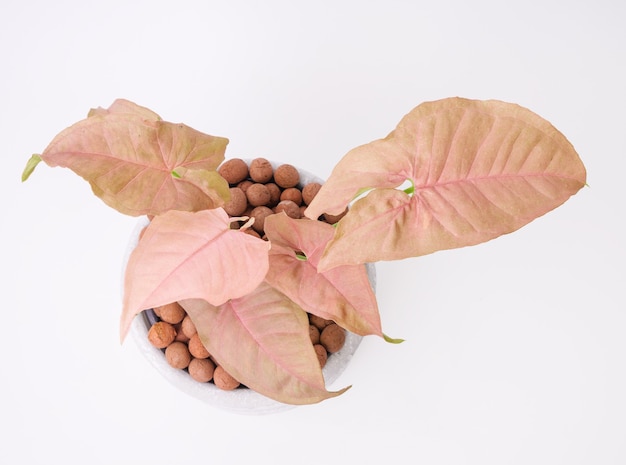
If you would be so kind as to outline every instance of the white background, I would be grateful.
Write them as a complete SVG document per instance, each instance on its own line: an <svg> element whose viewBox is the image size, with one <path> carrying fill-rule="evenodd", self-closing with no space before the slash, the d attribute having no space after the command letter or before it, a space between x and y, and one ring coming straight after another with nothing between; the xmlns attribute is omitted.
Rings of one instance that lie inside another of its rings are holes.
<svg viewBox="0 0 626 465"><path fill-rule="evenodd" d="M262 2L222 1L53 1L3 0L0 6L0 106L2 302L0 428L0 464L75 464L269 463L565 464L626 464L626 274L624 182L626 146L626 8L622 1L370 1ZM68 170L40 165L26 184L19 182L22 169L32 152L41 152L59 131L86 116L87 109L124 97L157 111L163 118L231 139L226 156L263 157L287 161L326 178L335 162L352 147L385 136L408 111L421 102L451 96L506 100L526 106L548 119L572 141L588 169L588 186L561 207L513 234L479 246L433 254L424 258L378 265L378 294L385 333L407 339L400 347L367 337L335 387L354 386L342 397L266 417L228 414L176 391L141 356L131 341L119 345L120 274L127 241L137 220L116 213L90 194L89 186Z"/></svg>

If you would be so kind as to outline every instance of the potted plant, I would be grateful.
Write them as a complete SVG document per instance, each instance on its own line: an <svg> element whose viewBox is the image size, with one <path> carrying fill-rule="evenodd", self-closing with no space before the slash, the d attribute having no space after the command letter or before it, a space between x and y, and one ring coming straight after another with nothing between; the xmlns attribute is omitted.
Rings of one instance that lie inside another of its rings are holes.
<svg viewBox="0 0 626 465"><path fill-rule="evenodd" d="M123 340L137 315L148 309L184 310L188 323L215 364L235 381L283 404L310 404L339 395L347 390L327 391L320 361L311 341L309 313L333 328L339 342L344 330L361 336L374 335L399 343L383 333L376 299L369 281L365 264L420 256L440 250L473 245L510 233L558 206L585 185L585 167L569 141L547 121L527 109L511 103L450 98L419 105L406 115L388 136L352 149L338 162L326 182L318 184L301 207L267 207L265 182L279 184L283 192L298 185L299 173L290 165L268 166L263 158L246 164L240 159L223 160L228 139L206 135L185 125L165 122L156 113L126 100L117 100L107 109L92 109L87 118L60 132L42 153L31 156L21 178L27 179L39 163L70 168L89 182L95 195L123 214L148 217L148 224L129 258L125 276L120 332ZM154 336L159 344L172 337L171 330ZM183 352L181 366L190 364Z"/></svg>

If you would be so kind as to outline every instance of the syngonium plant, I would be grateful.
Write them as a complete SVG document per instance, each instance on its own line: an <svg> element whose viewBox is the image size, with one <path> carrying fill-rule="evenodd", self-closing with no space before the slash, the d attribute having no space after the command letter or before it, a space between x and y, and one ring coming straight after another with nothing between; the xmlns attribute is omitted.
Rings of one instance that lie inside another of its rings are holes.
<svg viewBox="0 0 626 465"><path fill-rule="evenodd" d="M229 197L229 185L218 172L229 140L204 134L187 126L163 121L156 113L126 100L117 100L107 109L92 109L87 117L58 134L41 154L31 156L22 176L25 181L39 162L69 168L89 182L94 194L122 213L152 219L127 262L120 330L123 341L135 316L144 310L178 301L190 315L207 350L233 376L247 386L277 401L293 404L314 403L340 394L348 388L329 393L309 338L307 312L333 321L358 335L376 335L394 342L383 333L376 299L368 280L364 263L415 257L441 250L478 244L514 231L562 204L586 184L586 169L570 142L546 120L518 104L451 98L421 104L408 113L388 136L352 149L339 162L305 212L306 219L291 219L283 213L268 216L265 226L268 242L244 233L250 221L240 229L231 229L232 221L222 207ZM349 207L348 213L334 226L315 220L325 213L337 215Z"/></svg>

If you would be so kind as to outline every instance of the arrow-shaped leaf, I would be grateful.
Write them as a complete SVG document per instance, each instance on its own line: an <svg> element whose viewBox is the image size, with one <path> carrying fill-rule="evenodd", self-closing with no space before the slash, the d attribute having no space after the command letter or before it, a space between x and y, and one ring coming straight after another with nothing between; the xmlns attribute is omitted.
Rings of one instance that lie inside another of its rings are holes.
<svg viewBox="0 0 626 465"><path fill-rule="evenodd" d="M285 296L266 283L262 283L255 291L241 298L231 300L217 308L200 299L184 300L180 302L194 323L202 342L215 359L236 379L253 390L280 402L292 404L311 404L339 395L348 388L333 393L326 390L322 370L310 340L308 319L306 313Z"/></svg>
<svg viewBox="0 0 626 465"><path fill-rule="evenodd" d="M324 212L335 213L342 211L355 195L367 188L380 189L357 201L339 224L336 236L328 245L319 267L322 271L342 264L406 258L430 253L439 250L476 244L513 231L560 205L585 185L586 174L584 166L569 141L547 121L534 113L517 105L496 101L477 101L453 98L421 104L401 120L397 128L386 138L352 150L340 162L306 211L307 217L316 218ZM407 180L415 186L412 194L394 190Z"/></svg>
<svg viewBox="0 0 626 465"><path fill-rule="evenodd" d="M238 230L230 229L230 221L225 211L219 208L194 212L170 211L153 219L129 259L125 276L124 303L121 321L121 338L125 337L134 316L143 310L185 299L200 298L219 306L230 299L240 297L254 290L264 278L267 272L269 243Z"/></svg>
<svg viewBox="0 0 626 465"><path fill-rule="evenodd" d="M199 181L190 176L185 181L172 176L173 171L180 169L214 172L223 160L228 139L204 134L183 124L176 124L163 121L154 112L127 101L116 101L109 110L97 109L90 112L90 116L66 129L57 135L41 155L41 159L50 166L68 167L89 182L95 194L110 206L125 214L134 215L156 215L172 209L192 211L222 206L225 181L219 179L216 184L206 185L206 175ZM214 191L207 195L207 188Z"/></svg>
<svg viewBox="0 0 626 465"><path fill-rule="evenodd" d="M360 335L376 334L382 337L381 323L376 299L364 265L344 265L322 273L318 273L317 266L326 245L334 234L334 228L327 223L305 219L295 220L282 213L268 216L265 221L265 232L272 245L270 251L270 267L265 280L282 292L308 312L334 321L347 330ZM298 256L299 251L304 254L305 260Z"/></svg>

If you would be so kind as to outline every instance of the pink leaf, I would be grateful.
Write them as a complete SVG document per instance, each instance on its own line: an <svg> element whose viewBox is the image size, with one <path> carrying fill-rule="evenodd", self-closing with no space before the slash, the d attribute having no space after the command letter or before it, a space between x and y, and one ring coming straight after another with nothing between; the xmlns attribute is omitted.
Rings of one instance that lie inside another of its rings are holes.
<svg viewBox="0 0 626 465"><path fill-rule="evenodd" d="M230 229L230 221L225 211L220 209L205 210L194 213L178 211L170 211L153 219L129 259L125 276L124 304L121 320L121 338L125 337L134 316L143 310L185 299L202 298L215 305L221 305L229 299L240 297L254 290L267 274L269 243L238 230Z"/></svg>
<svg viewBox="0 0 626 465"><path fill-rule="evenodd" d="M226 371L246 386L272 399L288 404L311 404L342 394L347 388L334 392L327 392L320 365L310 340L307 314L285 296L264 282L252 293L217 307L198 299L184 300L180 302L196 326L201 340L209 352Z"/></svg>
<svg viewBox="0 0 626 465"><path fill-rule="evenodd" d="M374 334L382 336L380 317L376 300L364 265L349 265L341 266L323 273L318 273L317 266L326 245L333 236L334 228L327 223L305 219L295 220L282 213L267 217L265 221L265 232L272 245L270 251L270 267L265 280L282 292L308 312L334 321L344 328L354 333L362 335ZM295 252L303 252L307 260L298 259Z"/></svg>
<svg viewBox="0 0 626 465"><path fill-rule="evenodd" d="M520 106L497 101L476 101L454 98L421 104L407 115L387 138L353 149L337 166L307 210L306 215L312 218L326 211L330 213L341 211L362 188L381 188L357 201L339 224L336 237L329 243L320 264L322 270L349 263L406 258L430 253L439 250L477 244L513 231L562 204L585 184L586 171L575 150L565 137L543 118ZM406 179L414 185L414 191L407 194L390 189L401 185Z"/></svg>
<svg viewBox="0 0 626 465"><path fill-rule="evenodd" d="M111 113L122 114L128 114L138 116L146 120L157 121L161 120L161 117L150 109L143 107L125 99L116 99L110 107L106 109L100 107L90 110L88 116L93 116L99 114L107 114Z"/></svg>
<svg viewBox="0 0 626 465"><path fill-rule="evenodd" d="M215 177L211 179L211 185L206 184L207 177L200 174L200 186L194 177L179 179L176 175L176 170L200 170L214 173L223 158L228 139L206 135L187 126L163 121L154 113L131 102L117 100L109 110L97 109L90 112L90 117L75 124L58 134L40 156L48 165L68 167L89 182L94 192L107 204L123 213L131 215L156 215L171 209L194 211L222 206L228 187L225 181ZM213 191L207 196L207 188Z"/></svg>

